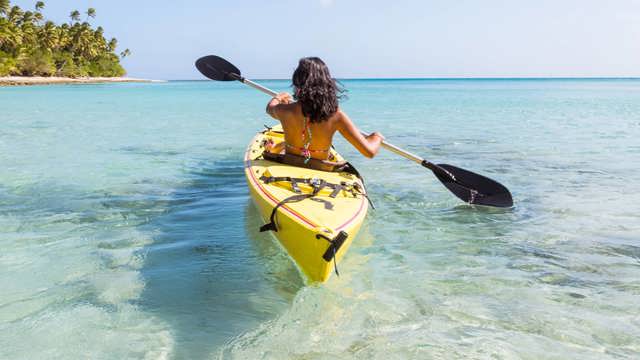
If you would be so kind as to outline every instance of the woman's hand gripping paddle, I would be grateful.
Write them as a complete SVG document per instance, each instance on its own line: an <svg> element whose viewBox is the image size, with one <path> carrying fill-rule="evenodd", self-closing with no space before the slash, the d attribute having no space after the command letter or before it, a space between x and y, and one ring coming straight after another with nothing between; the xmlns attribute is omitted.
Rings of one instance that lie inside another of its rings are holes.
<svg viewBox="0 0 640 360"><path fill-rule="evenodd" d="M447 189L463 201L470 204L498 207L512 207L513 203L512 197L508 189L501 184L489 178L458 167L446 164L435 164L428 161L383 140L381 145L388 150L415 162L431 170ZM214 55L209 55L196 60L196 67L203 75L212 80L223 81L239 81L271 96L275 96L278 94L271 90L242 77L239 69L224 59Z"/></svg>

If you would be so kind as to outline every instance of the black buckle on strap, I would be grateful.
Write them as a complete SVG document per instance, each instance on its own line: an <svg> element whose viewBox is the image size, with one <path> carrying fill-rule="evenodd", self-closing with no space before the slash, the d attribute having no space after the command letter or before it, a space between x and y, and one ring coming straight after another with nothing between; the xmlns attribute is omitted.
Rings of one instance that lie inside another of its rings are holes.
<svg viewBox="0 0 640 360"><path fill-rule="evenodd" d="M290 181L292 188L292 190L296 193L300 194L301 192L301 191L298 185L298 181L296 179L292 178L288 181Z"/></svg>

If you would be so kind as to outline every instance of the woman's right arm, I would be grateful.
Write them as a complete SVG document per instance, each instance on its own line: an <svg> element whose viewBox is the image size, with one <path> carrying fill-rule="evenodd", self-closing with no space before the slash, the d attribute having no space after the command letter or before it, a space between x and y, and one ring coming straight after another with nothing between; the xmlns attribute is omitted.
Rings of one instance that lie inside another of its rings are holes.
<svg viewBox="0 0 640 360"><path fill-rule="evenodd" d="M385 139L380 133L376 132L364 137L350 119L344 112L340 111L340 117L338 120L337 129L347 141L348 141L363 155L368 158L373 158L378 153L381 143Z"/></svg>
<svg viewBox="0 0 640 360"><path fill-rule="evenodd" d="M267 105L266 110L267 114L268 114L275 119L282 120L282 117L280 113L283 105L286 105L292 102L292 98L290 94L286 93L280 93L272 98Z"/></svg>

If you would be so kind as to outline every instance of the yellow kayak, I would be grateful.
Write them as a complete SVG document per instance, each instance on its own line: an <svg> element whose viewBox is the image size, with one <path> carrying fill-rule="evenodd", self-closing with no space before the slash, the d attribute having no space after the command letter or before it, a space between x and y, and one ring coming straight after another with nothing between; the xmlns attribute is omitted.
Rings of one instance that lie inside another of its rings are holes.
<svg viewBox="0 0 640 360"><path fill-rule="evenodd" d="M265 141L270 139L277 143L283 140L282 126L278 125L257 134L250 143L245 154L245 173L252 198L266 224L261 230L270 231L285 249L303 274L312 282L325 282L334 271L338 271L337 265L343 257L357 234L366 215L369 206L363 182L354 172L328 172L292 166L262 158ZM337 161L344 159L332 149L333 158Z"/></svg>

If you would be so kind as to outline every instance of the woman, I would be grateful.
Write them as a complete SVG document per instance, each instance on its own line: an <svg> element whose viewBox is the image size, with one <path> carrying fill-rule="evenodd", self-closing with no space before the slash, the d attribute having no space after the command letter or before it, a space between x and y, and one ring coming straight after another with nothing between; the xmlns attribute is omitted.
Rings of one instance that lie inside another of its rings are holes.
<svg viewBox="0 0 640 360"><path fill-rule="evenodd" d="M294 90L293 99L289 93L280 93L268 103L266 110L269 115L281 122L284 132L284 142L277 144L267 144L267 151L274 153L280 153L284 150L288 154L300 155L306 158L305 162L310 159L327 160L329 156L334 132L339 131L360 153L369 158L375 157L384 138L380 133L375 132L367 136L363 136L345 113L338 106L339 93L344 92L337 85L335 80L331 77L328 67L319 57L307 57L300 60L292 78Z"/></svg>

